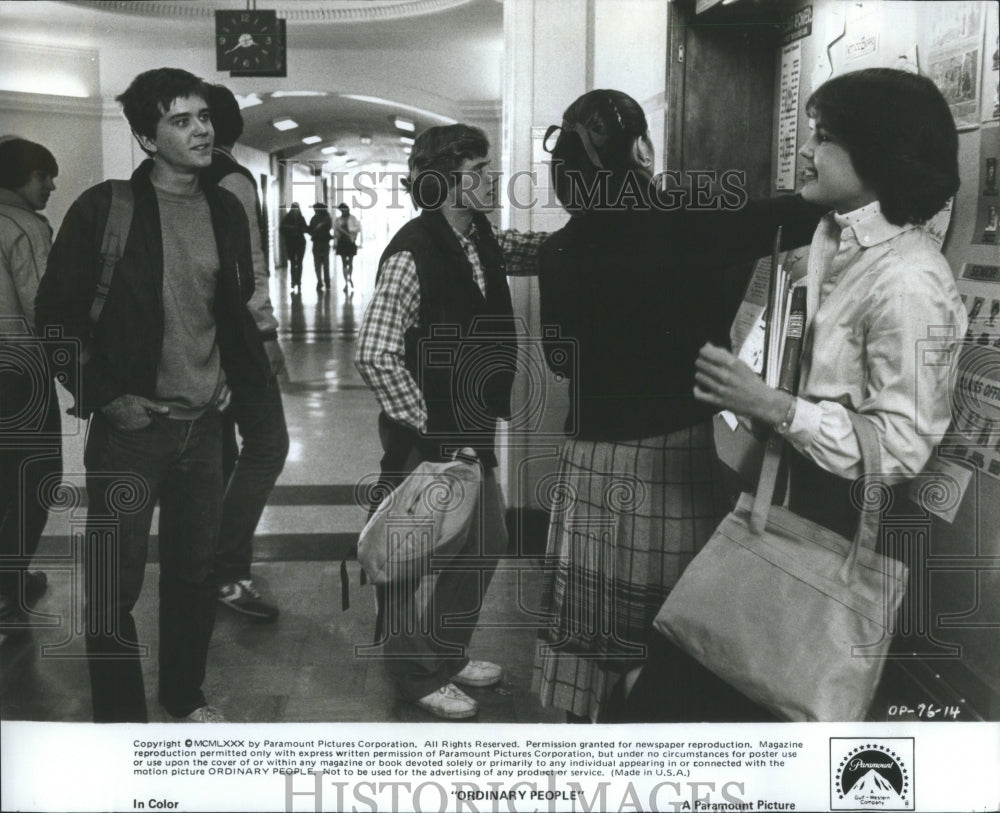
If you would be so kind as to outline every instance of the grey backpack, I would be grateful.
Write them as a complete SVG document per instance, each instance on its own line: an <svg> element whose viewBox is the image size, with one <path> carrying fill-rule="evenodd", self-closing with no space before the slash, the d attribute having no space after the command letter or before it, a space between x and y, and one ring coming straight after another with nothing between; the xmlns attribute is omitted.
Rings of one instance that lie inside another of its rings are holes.
<svg viewBox="0 0 1000 813"><path fill-rule="evenodd" d="M89 314L92 326L97 324L107 299L117 263L123 253L130 229L133 215L134 201L130 182L123 180L111 180L112 197L110 209L104 232L101 249L102 269Z"/></svg>

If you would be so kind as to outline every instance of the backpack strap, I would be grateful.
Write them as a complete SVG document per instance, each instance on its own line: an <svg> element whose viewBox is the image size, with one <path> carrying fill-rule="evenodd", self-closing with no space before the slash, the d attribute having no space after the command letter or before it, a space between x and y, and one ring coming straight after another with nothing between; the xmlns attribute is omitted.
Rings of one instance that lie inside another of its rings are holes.
<svg viewBox="0 0 1000 813"><path fill-rule="evenodd" d="M130 182L122 180L110 180L112 195L110 211L105 226L101 249L102 269L89 315L92 326L97 324L107 299L118 261L121 257L128 237L133 216L134 202Z"/></svg>

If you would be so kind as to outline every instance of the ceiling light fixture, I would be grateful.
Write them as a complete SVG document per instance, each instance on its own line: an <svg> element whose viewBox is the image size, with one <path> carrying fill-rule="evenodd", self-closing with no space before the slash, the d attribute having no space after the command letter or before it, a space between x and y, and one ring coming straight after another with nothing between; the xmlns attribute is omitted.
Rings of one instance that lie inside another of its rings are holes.
<svg viewBox="0 0 1000 813"><path fill-rule="evenodd" d="M300 90L279 91L275 91L270 94L272 98L303 97L307 97L328 96L327 92L320 91Z"/></svg>
<svg viewBox="0 0 1000 813"><path fill-rule="evenodd" d="M273 126L280 131L285 131L296 128L299 126L297 122L289 118L284 118L271 122Z"/></svg>
<svg viewBox="0 0 1000 813"><path fill-rule="evenodd" d="M323 154L329 154L333 153L339 149L336 145L332 145L319 150Z"/></svg>
<svg viewBox="0 0 1000 813"><path fill-rule="evenodd" d="M321 137L317 135L313 135L302 138L303 143L310 145L318 143L322 141Z"/></svg>
<svg viewBox="0 0 1000 813"><path fill-rule="evenodd" d="M359 140L361 144L366 146L371 145L372 141L372 137L369 135L361 135Z"/></svg>
<svg viewBox="0 0 1000 813"><path fill-rule="evenodd" d="M415 143L415 139L411 137L407 136L400 136L399 141L406 145L412 145Z"/></svg>
<svg viewBox="0 0 1000 813"><path fill-rule="evenodd" d="M263 104L263 100L255 93L250 93L242 97L240 94L234 94L239 106L241 110L246 108Z"/></svg>
<svg viewBox="0 0 1000 813"><path fill-rule="evenodd" d="M415 122L399 117L394 117L394 124L396 128L408 132L415 132Z"/></svg>

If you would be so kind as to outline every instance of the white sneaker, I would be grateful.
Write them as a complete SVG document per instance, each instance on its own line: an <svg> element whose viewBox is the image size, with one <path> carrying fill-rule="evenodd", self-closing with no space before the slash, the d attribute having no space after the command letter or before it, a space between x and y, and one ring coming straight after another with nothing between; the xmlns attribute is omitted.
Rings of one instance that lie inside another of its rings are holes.
<svg viewBox="0 0 1000 813"><path fill-rule="evenodd" d="M484 661L470 660L464 668L452 678L455 683L471 687L486 687L494 685L501 681L503 674L502 667L497 664Z"/></svg>
<svg viewBox="0 0 1000 813"><path fill-rule="evenodd" d="M227 721L221 711L215 707L209 705L205 705L195 710L184 717L178 719L178 722L211 723L223 723Z"/></svg>
<svg viewBox="0 0 1000 813"><path fill-rule="evenodd" d="M445 719L465 719L475 716L478 710L478 704L453 684L449 683L432 693L416 701L416 705L435 716Z"/></svg>
<svg viewBox="0 0 1000 813"><path fill-rule="evenodd" d="M264 599L254 586L250 579L246 579L220 586L218 597L219 602L239 613L264 621L271 621L277 618L279 614L278 608Z"/></svg>

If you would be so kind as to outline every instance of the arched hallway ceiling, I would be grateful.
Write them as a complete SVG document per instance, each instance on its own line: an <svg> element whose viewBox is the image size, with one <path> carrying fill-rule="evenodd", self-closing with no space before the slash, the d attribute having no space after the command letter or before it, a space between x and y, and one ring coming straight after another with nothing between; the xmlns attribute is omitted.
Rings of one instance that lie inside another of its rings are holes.
<svg viewBox="0 0 1000 813"><path fill-rule="evenodd" d="M402 101L372 98L354 99L351 95L320 91L305 91L322 95L286 96L280 90L278 96L262 94L250 100L262 99L262 103L243 108L245 128L241 143L276 154L279 158L327 162L331 170L338 169L351 159L359 164L406 161L405 144L401 139L434 125L452 122L454 118L427 111L417 112ZM272 123L288 117L300 125L294 129L279 132ZM394 121L398 116L414 124L414 132L397 128ZM318 136L323 140L308 146L301 140L308 136Z"/></svg>
<svg viewBox="0 0 1000 813"><path fill-rule="evenodd" d="M287 20L290 41L293 31L296 48L423 48L432 43L442 47L490 38L498 32L492 29L501 24L502 0L277 0L251 0L251 7L276 11L278 17ZM174 24L194 23L200 26L213 21L215 10L243 10L249 6L246 0L60 0L59 5L82 7L115 15L124 26L126 19L138 20L165 19Z"/></svg>
<svg viewBox="0 0 1000 813"><path fill-rule="evenodd" d="M120 92L136 72L165 63L187 68L211 81L224 83L253 106L243 107L246 129L240 143L285 158L328 161L333 170L352 158L359 163L405 162L404 145L392 120L398 115L413 121L417 130L459 118L464 106L499 108L503 35L502 0L255 0L257 9L273 9L286 20L289 55L287 78L233 78L214 69L214 10L248 8L247 0L106 0L38 2L0 1L0 38L54 46L94 48L100 52L102 92L106 100ZM271 123L289 117L300 126L281 132ZM348 152L343 156L320 152L331 147ZM307 146L301 139L316 135L322 140ZM163 54L151 63L148 54Z"/></svg>

